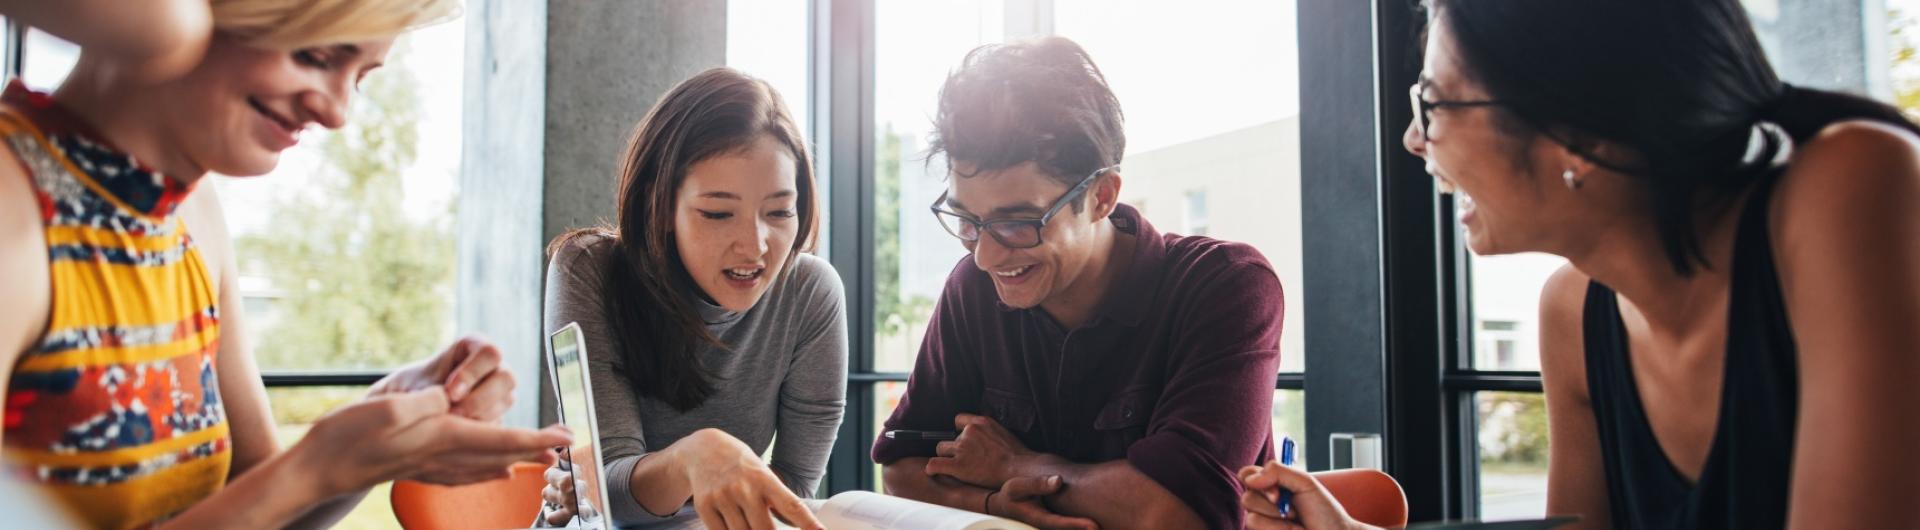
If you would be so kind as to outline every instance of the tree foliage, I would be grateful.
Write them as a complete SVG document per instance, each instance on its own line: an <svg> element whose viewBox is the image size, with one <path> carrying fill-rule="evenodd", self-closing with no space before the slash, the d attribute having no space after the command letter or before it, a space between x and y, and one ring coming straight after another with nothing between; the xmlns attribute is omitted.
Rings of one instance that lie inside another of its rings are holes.
<svg viewBox="0 0 1920 530"><path fill-rule="evenodd" d="M403 201L402 173L416 158L418 106L417 82L405 68L389 68L367 78L351 112L349 126L326 136L321 148L325 164L299 194L283 194L265 206L274 212L271 232L240 237L235 246L252 274L266 277L283 296L271 302L274 306L256 353L263 367L281 369L387 367L427 355L444 339L450 302L454 251L449 212L410 216Z"/></svg>

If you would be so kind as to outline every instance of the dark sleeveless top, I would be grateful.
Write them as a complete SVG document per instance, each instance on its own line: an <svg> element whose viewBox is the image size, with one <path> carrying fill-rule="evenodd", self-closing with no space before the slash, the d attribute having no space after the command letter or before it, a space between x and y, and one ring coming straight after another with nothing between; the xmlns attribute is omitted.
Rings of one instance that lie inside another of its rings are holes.
<svg viewBox="0 0 1920 530"><path fill-rule="evenodd" d="M1735 241L1721 403L1711 449L1697 484L1690 484L1662 451L1646 418L1632 373L1628 342L1613 290L1595 281L1589 285L1584 314L1587 380L1602 452L1612 525L1621 530L1686 529L1779 529L1785 527L1798 401L1796 348L1772 256L1768 230L1768 209L1773 183L1770 178L1755 191L1742 212Z"/></svg>

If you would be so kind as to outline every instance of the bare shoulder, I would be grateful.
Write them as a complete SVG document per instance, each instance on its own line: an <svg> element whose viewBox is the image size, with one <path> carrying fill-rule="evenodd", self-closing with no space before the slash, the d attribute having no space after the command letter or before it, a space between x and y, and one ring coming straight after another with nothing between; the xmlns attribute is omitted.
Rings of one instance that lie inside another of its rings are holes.
<svg viewBox="0 0 1920 530"><path fill-rule="evenodd" d="M1849 120L1829 126L1799 149L1792 163L1777 185L1769 204L1769 229L1783 285L1792 288L1797 285L1812 288L1849 278L1832 276L1841 271L1856 279L1869 272L1874 263L1893 264L1920 255L1920 216L1913 215L1912 205L1920 202L1920 136L1889 124Z"/></svg>
<svg viewBox="0 0 1920 530"><path fill-rule="evenodd" d="M214 279L217 287L225 284L224 275L233 271L225 270L234 262L233 246L215 184L211 179L220 178L210 175L202 178L179 208L178 212L201 255L210 278Z"/></svg>
<svg viewBox="0 0 1920 530"><path fill-rule="evenodd" d="M1776 234L1793 234L1792 228L1807 224L1817 225L1844 218L1866 221L1883 216L1904 216L1913 199L1920 194L1920 136L1890 124L1855 120L1833 124L1799 147L1790 166L1779 183L1770 207Z"/></svg>
<svg viewBox="0 0 1920 530"><path fill-rule="evenodd" d="M0 148L0 278L7 278L0 286L0 300L7 300L10 307L24 307L23 311L8 311L0 319L0 362L0 366L11 366L13 358L36 341L47 325L50 312L51 288L44 229L40 207L29 178L10 149Z"/></svg>
<svg viewBox="0 0 1920 530"><path fill-rule="evenodd" d="M1554 272L1543 287L1539 303L1541 358L1543 378L1549 387L1564 388L1583 398L1586 394L1585 384L1584 309L1586 295L1591 278L1570 264L1566 264Z"/></svg>

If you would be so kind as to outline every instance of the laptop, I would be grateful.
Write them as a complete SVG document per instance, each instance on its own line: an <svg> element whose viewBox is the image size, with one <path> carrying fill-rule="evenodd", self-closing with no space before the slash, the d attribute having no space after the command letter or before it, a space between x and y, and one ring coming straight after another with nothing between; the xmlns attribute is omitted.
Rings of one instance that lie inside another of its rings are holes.
<svg viewBox="0 0 1920 530"><path fill-rule="evenodd" d="M602 456L598 447L599 436L593 404L590 377L586 368L588 356L582 333L577 323L570 323L549 335L546 358L547 366L555 393L559 421L575 433L576 446L561 449L561 469L571 471L575 480L577 505L574 511L576 517L564 528L608 529L612 526L606 511L608 497L603 480Z"/></svg>

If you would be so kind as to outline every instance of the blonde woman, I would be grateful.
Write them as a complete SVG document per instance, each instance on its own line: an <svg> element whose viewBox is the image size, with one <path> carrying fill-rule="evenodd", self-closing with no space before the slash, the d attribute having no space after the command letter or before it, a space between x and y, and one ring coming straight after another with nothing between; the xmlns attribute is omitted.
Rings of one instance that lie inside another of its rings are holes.
<svg viewBox="0 0 1920 530"><path fill-rule="evenodd" d="M215 0L204 4L212 22L204 38L189 36L146 46L205 46L188 67L165 75L128 75L171 50L132 52L79 31L89 0L38 11L27 16L82 44L82 58L53 94L35 93L16 82L0 98L0 274L0 299L10 304L0 318L0 387L5 393L5 423L0 435L12 473L38 482L93 528L229 528L322 527L340 519L374 484L402 478L456 485L499 477L516 461L552 463L550 447L570 443L570 434L558 427L540 431L497 426L515 383L493 345L465 338L434 357L398 371L374 385L364 399L318 420L302 440L283 452L276 442L266 396L242 327L232 247L212 187L199 183L209 173L241 176L266 174L307 126L341 127L357 81L379 66L397 34L453 15L458 7L448 0ZM146 22L193 28L192 8Z"/></svg>

